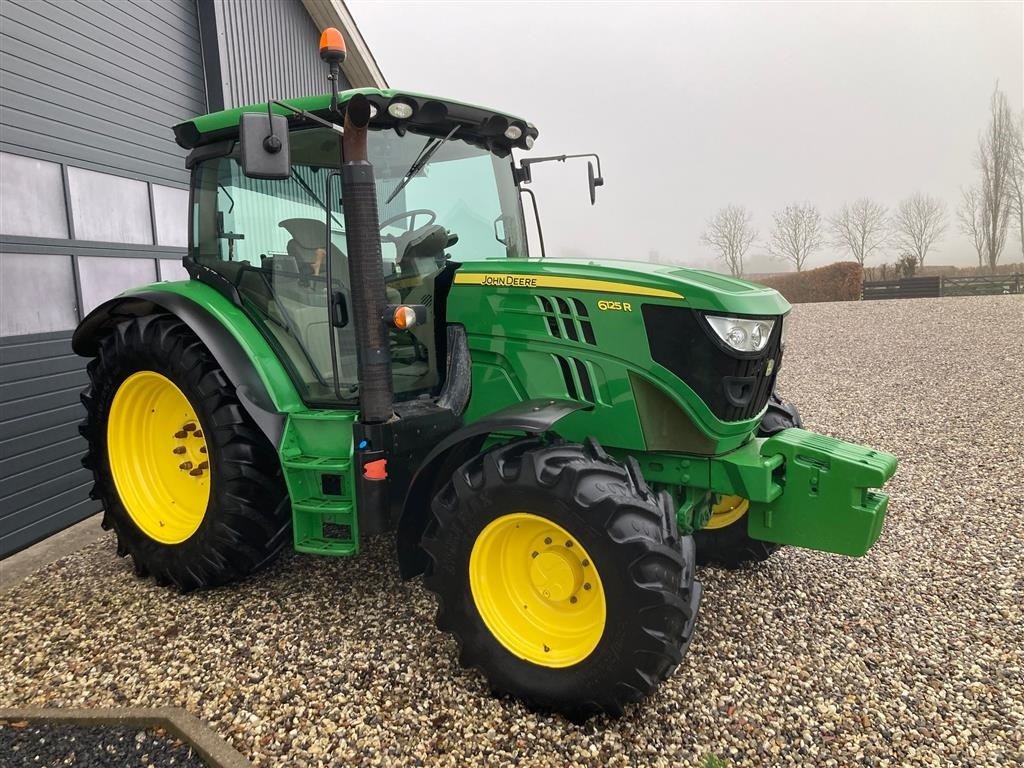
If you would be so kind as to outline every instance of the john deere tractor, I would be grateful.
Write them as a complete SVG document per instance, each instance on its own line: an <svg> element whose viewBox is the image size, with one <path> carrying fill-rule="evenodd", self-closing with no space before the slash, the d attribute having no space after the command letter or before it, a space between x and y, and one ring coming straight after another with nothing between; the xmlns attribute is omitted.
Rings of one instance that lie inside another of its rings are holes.
<svg viewBox="0 0 1024 768"><path fill-rule="evenodd" d="M522 200L535 163L572 156L516 160L539 136L534 124L497 110L400 90L337 90L344 42L330 29L320 43L334 86L329 93L198 116L173 128L191 171L190 242L184 265L191 279L136 288L92 310L73 335L74 351L89 358L83 434L105 520L138 573L186 591L234 582L268 563L286 546L320 556L355 556L367 536L394 530L402 576L421 576L438 601L437 626L457 637L461 664L480 668L494 690L579 719L642 700L679 665L691 640L702 591L694 567L709 563L734 568L767 558L783 544L862 556L878 538L889 499L877 491L896 470L895 456L803 430L796 409L773 394L785 347L788 304L776 291L708 272L629 261L556 260L529 253ZM590 163L590 199L603 179Z"/></svg>

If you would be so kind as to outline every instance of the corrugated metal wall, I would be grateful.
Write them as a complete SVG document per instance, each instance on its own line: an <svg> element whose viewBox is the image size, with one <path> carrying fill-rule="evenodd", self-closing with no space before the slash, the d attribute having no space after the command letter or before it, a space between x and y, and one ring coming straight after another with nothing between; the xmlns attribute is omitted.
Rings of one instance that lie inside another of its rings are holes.
<svg viewBox="0 0 1024 768"><path fill-rule="evenodd" d="M195 0L44 1L36 0L3 0L0 4L0 143L7 152L69 163L76 166L161 183L187 184L183 152L175 143L169 126L207 110Z"/></svg>
<svg viewBox="0 0 1024 768"><path fill-rule="evenodd" d="M84 362L69 349L72 329L93 306L132 285L185 276L180 261L187 239L187 181L183 151L174 143L171 127L180 120L221 107L324 91L328 88L317 48L319 33L299 0L0 0L0 261L0 558L97 511L100 505L87 497L91 479L78 461L85 448L76 428L83 414L78 398L85 381Z"/></svg>
<svg viewBox="0 0 1024 768"><path fill-rule="evenodd" d="M0 408L4 412L0 424L0 477L4 478L0 514L0 555L19 548L82 519L100 509L99 503L88 498L92 475L79 464L86 445L78 434L77 425L82 416L79 394L87 382L82 360L72 353L69 345L70 334L65 332L0 339Z"/></svg>
<svg viewBox="0 0 1024 768"><path fill-rule="evenodd" d="M220 62L224 107L231 108L276 99L283 99L324 92L329 88L325 65L319 60L318 51L320 33L298 0L294 2L239 2L235 0L214 0L219 35L224 43L220 49ZM342 82L340 88L349 88L348 82Z"/></svg>
<svg viewBox="0 0 1024 768"><path fill-rule="evenodd" d="M87 497L92 478L78 463L86 447L76 428L83 415L78 395L86 382L85 361L70 352L72 328L94 305L133 284L182 275L180 260L187 237L187 173L184 167L185 152L175 144L171 127L180 120L208 111L196 0L0 0L0 313L0 557L96 512L100 505Z"/></svg>

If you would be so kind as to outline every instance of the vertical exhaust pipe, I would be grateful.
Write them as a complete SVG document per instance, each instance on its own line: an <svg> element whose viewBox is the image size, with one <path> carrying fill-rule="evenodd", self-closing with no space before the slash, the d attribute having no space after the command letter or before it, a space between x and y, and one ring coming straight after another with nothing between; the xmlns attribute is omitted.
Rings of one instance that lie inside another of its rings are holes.
<svg viewBox="0 0 1024 768"><path fill-rule="evenodd" d="M348 100L345 110L341 146L341 188L349 266L350 288L356 343L360 405L360 416L354 430L358 523L362 535L382 530L387 526L390 504L387 466L390 444L388 423L395 418L389 331L384 320L386 298L379 230L379 217L373 168L368 159L368 126L371 116L371 104L363 94L357 94ZM343 38L336 29L328 28L321 37L321 57L329 64L333 112L338 113L340 66L346 55Z"/></svg>
<svg viewBox="0 0 1024 768"><path fill-rule="evenodd" d="M374 175L367 153L367 129L371 115L370 103L364 95L358 93L347 102L343 124L341 184L351 287L352 313L355 327L361 419L364 424L382 424L394 418L389 332L384 323L386 297L379 234L379 220ZM323 30L320 40L320 57L329 67L332 112L338 113L341 66L347 55L344 39L339 31L334 27Z"/></svg>
<svg viewBox="0 0 1024 768"><path fill-rule="evenodd" d="M379 231L379 220L373 168L367 157L367 128L370 118L370 102L359 93L348 101L344 119L343 160L341 172L341 185L351 285L352 311L355 323L360 394L361 420L368 424L384 423L394 417L394 410L389 331L384 321L386 299Z"/></svg>

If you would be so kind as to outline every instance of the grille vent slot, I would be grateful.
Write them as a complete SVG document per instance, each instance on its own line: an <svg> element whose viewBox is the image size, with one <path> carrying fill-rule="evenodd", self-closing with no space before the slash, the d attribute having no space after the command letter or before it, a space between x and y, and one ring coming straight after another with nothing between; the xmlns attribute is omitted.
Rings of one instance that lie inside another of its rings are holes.
<svg viewBox="0 0 1024 768"><path fill-rule="evenodd" d="M536 296L537 301L545 318L547 328L551 336L558 339L563 339L575 342L596 345L596 339L586 306L578 298L571 298Z"/></svg>
<svg viewBox="0 0 1024 768"><path fill-rule="evenodd" d="M595 404L599 403L593 380L587 365L579 359L557 355L552 355L559 367L566 387L567 392L570 398Z"/></svg>

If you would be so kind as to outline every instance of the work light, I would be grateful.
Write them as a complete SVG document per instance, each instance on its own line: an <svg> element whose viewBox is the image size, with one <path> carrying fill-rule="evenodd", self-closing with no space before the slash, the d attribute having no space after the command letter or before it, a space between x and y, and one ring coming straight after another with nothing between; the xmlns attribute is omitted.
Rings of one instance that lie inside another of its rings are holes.
<svg viewBox="0 0 1024 768"><path fill-rule="evenodd" d="M411 104L401 101L393 101L388 107L388 113L393 117L397 119L407 119L412 116L414 109Z"/></svg>
<svg viewBox="0 0 1024 768"><path fill-rule="evenodd" d="M765 348L774 326L775 319L745 318L730 317L711 315L704 316L709 325L718 337L730 347L738 352L758 352Z"/></svg>

